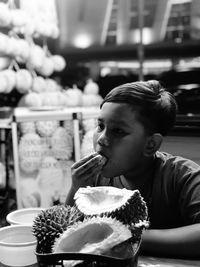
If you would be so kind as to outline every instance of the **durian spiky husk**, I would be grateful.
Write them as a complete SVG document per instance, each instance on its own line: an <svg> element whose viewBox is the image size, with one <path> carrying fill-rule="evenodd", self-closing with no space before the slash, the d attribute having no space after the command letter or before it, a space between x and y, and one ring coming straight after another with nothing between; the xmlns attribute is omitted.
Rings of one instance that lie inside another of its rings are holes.
<svg viewBox="0 0 200 267"><path fill-rule="evenodd" d="M89 187L89 186L85 188L79 188L74 197L76 207L87 217L96 216L103 216L112 217L126 224L130 225L141 224L142 221L146 222L148 217L147 208L146 204L138 190L128 190L124 188L120 189L110 186Z"/></svg>
<svg viewBox="0 0 200 267"><path fill-rule="evenodd" d="M83 218L79 211L74 207L67 206L61 205L56 205L45 210L41 211L41 213L37 215L33 223L32 230L34 236L36 237L37 241L37 249L36 249L38 253L51 253L52 251L52 246L54 243L56 238L62 233L71 225L78 221L83 219Z"/></svg>
<svg viewBox="0 0 200 267"><path fill-rule="evenodd" d="M78 222L72 225L56 239L53 248L53 252L61 252L59 253L67 252L90 253L100 255L110 255L113 247L114 247L126 241L131 239L132 235L130 229L125 225L119 221L115 219L106 217L94 217L86 219L82 222Z"/></svg>

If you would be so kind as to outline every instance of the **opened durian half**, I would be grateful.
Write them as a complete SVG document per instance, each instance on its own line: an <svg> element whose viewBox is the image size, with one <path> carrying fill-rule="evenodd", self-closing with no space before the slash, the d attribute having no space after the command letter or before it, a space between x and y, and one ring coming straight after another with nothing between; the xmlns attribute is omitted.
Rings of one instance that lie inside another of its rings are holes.
<svg viewBox="0 0 200 267"><path fill-rule="evenodd" d="M87 253L95 254L100 255L108 255L112 254L113 248L122 244L126 241L131 239L132 235L128 227L119 221L115 219L106 217L95 217L86 219L82 222L78 222L74 224L61 234L59 238L56 239L53 248L53 252L57 252L62 253L66 252ZM118 251L120 251L119 246Z"/></svg>
<svg viewBox="0 0 200 267"><path fill-rule="evenodd" d="M74 197L75 204L79 211L83 213L85 217L89 217L98 215L99 216L105 216L115 218L125 224L132 225L137 225L135 224L141 225L141 222L145 222L143 223L146 224L148 216L146 204L138 190L128 190L124 188L120 189L110 186L89 187L89 186L85 188L79 188Z"/></svg>

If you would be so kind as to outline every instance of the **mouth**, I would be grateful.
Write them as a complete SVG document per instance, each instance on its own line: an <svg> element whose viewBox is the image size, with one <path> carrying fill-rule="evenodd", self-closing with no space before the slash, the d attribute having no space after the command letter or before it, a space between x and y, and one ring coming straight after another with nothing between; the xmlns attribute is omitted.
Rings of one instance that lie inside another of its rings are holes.
<svg viewBox="0 0 200 267"><path fill-rule="evenodd" d="M103 167L107 164L109 159L108 158L105 154L100 151L97 151L98 154L102 156L103 160L105 163L104 162Z"/></svg>

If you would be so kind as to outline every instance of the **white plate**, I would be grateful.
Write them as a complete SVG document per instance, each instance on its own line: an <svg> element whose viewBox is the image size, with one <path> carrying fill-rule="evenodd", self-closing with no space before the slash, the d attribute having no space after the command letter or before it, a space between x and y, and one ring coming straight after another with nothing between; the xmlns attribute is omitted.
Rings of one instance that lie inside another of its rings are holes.
<svg viewBox="0 0 200 267"><path fill-rule="evenodd" d="M12 212L7 215L6 218L7 222L12 225L32 225L35 218L43 209L41 208L25 208L23 209L19 209Z"/></svg>

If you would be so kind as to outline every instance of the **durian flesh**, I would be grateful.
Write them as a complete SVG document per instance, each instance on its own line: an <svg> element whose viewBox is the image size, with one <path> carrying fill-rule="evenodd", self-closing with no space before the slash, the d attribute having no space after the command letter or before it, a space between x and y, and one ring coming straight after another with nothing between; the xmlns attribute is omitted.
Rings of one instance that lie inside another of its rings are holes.
<svg viewBox="0 0 200 267"><path fill-rule="evenodd" d="M93 187L79 188L74 197L75 204L80 211L86 216L92 216L96 215L101 216L115 217L116 219L121 221L126 224L130 224L130 225L138 223L142 221L146 221L148 216L146 204L141 196L140 192L137 190L128 190L124 188L120 189L110 186L101 186L97 187Z"/></svg>
<svg viewBox="0 0 200 267"><path fill-rule="evenodd" d="M82 222L78 222L69 227L66 231L61 234L59 238L57 238L53 247L53 252L70 252L89 253L101 255L108 255L112 249L114 247L132 238L131 232L128 227L119 221L115 219L106 217L94 217L92 218L86 219Z"/></svg>

